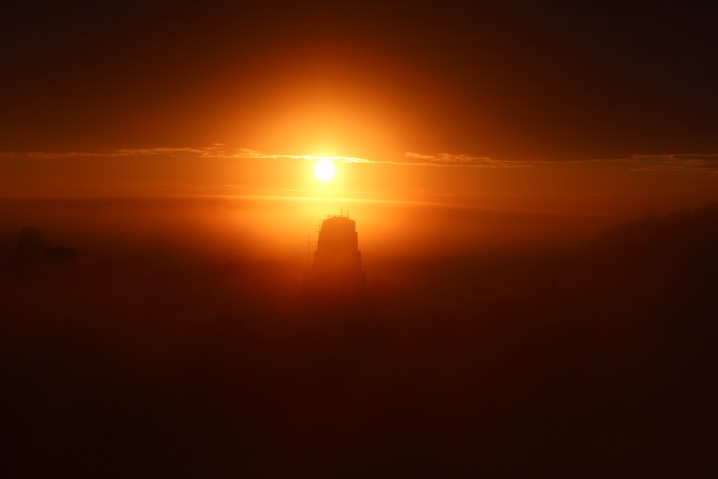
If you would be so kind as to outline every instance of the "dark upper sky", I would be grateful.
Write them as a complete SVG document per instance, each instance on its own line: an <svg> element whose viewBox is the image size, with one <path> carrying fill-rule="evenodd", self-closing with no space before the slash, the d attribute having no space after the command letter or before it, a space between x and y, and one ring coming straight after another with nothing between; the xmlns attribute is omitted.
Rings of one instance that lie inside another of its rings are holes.
<svg viewBox="0 0 718 479"><path fill-rule="evenodd" d="M272 143L262 129L311 103L334 105L346 118L355 110L360 121L395 133L397 150L427 152L460 152L509 158L564 158L653 153L718 153L718 37L716 8L705 2L668 1L638 2L359 2L191 2L4 2L0 14L0 52L3 68L0 77L0 150L46 150L203 145L219 142L271 151L292 146ZM342 123L332 115L328 123ZM309 117L296 114L305 124Z"/></svg>

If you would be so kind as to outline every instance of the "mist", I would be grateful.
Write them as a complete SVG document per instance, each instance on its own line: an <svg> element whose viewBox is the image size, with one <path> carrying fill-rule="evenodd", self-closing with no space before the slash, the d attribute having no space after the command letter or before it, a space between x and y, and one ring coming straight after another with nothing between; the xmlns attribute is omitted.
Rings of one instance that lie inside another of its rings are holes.
<svg viewBox="0 0 718 479"><path fill-rule="evenodd" d="M367 295L360 303L324 305L307 302L301 290L325 204L221 198L135 198L108 200L19 200L3 202L0 247L3 373L9 414L7 431L14 440L7 464L13 472L35 475L77 474L125 477L140 470L183 477L209 476L420 477L474 477L478 473L519 477L528 471L564 475L633 477L633 470L699 475L708 464L701 417L710 410L710 394L703 381L716 363L708 339L715 336L717 278L718 209L713 205L639 218L607 227L596 219L410 204L350 204L367 279ZM34 260L24 259L19 239L29 224L41 232L43 242Z"/></svg>

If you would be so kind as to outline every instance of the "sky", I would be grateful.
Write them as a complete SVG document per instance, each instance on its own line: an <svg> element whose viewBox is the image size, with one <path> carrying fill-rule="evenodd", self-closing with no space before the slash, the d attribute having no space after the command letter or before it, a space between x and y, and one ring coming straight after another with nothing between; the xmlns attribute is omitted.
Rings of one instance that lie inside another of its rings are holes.
<svg viewBox="0 0 718 479"><path fill-rule="evenodd" d="M4 66L0 81L0 196L13 197L172 195L229 195L250 197L335 198L369 201L398 201L622 217L650 209L667 210L715 201L718 150L717 121L716 9L705 2L381 2L64 2L6 2L0 21L0 50ZM319 156L333 157L339 174L330 185L319 185L311 176L312 161ZM332 208L347 207L348 201L338 201Z"/></svg>

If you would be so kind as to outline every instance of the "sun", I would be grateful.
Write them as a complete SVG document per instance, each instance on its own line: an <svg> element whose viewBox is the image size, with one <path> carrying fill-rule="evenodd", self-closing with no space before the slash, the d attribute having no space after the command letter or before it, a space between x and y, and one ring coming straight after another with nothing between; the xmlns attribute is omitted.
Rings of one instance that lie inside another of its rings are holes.
<svg viewBox="0 0 718 479"><path fill-rule="evenodd" d="M327 159L321 159L316 162L314 169L314 175L318 180L323 182L327 182L333 179L336 173L336 169L334 164L331 160Z"/></svg>

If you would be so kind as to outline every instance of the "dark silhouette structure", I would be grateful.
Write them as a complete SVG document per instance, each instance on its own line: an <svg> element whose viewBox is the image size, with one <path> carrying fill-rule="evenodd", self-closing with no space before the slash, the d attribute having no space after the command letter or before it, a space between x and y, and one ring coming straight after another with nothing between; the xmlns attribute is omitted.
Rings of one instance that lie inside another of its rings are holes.
<svg viewBox="0 0 718 479"><path fill-rule="evenodd" d="M42 261L45 248L45 242L43 234L39 229L32 226L29 226L22 229L17 244L17 258L21 267L37 267Z"/></svg>
<svg viewBox="0 0 718 479"><path fill-rule="evenodd" d="M355 227L355 221L343 216L333 216L324 220L320 230L316 249L311 267L305 275L305 291L310 298L324 300L358 299L364 297L366 280L365 273L361 267L361 253L358 248L358 234Z"/></svg>
<svg viewBox="0 0 718 479"><path fill-rule="evenodd" d="M61 245L56 246L51 246L46 249L45 254L45 261L48 267L55 269L63 269L75 266L76 262L76 253L73 247L65 247Z"/></svg>
<svg viewBox="0 0 718 479"><path fill-rule="evenodd" d="M44 263L45 241L43 233L37 228L32 226L26 226L21 231L17 243L16 254L14 260L13 271L16 277L35 280L41 276Z"/></svg>
<svg viewBox="0 0 718 479"><path fill-rule="evenodd" d="M49 272L77 270L77 255L74 248L61 245L46 247L45 235L37 228L30 225L21 230L18 240L12 270L16 277L35 280L40 280Z"/></svg>

